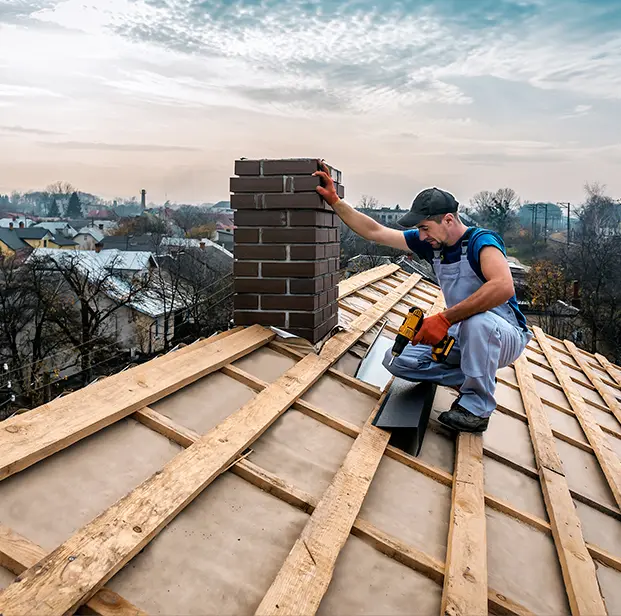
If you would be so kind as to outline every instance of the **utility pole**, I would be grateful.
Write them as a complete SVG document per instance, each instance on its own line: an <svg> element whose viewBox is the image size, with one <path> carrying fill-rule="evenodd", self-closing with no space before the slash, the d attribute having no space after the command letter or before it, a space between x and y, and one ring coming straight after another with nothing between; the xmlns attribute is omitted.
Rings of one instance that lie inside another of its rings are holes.
<svg viewBox="0 0 621 616"><path fill-rule="evenodd" d="M567 206L567 245L569 245L570 241L570 202L557 202L557 205Z"/></svg>
<svg viewBox="0 0 621 616"><path fill-rule="evenodd" d="M547 243L547 234L548 214L548 204L546 201L545 205L545 209L544 230L544 243L548 244Z"/></svg>

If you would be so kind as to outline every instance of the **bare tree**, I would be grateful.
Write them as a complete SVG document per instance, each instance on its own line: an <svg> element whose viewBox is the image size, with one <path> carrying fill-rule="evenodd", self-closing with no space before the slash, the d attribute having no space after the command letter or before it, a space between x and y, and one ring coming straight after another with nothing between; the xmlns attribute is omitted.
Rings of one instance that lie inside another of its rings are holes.
<svg viewBox="0 0 621 616"><path fill-rule="evenodd" d="M617 204L603 193L603 187L596 185L586 185L587 197L579 213L579 223L572 243L565 248L564 258L569 276L578 282L580 290L580 315L587 328L589 334L586 343L591 352L598 351L612 353L614 361L620 360L621 336L621 270L618 265L621 261L621 237L618 233L618 224L616 220L618 213Z"/></svg>
<svg viewBox="0 0 621 616"><path fill-rule="evenodd" d="M473 214L480 223L496 231L502 236L512 229L516 222L517 209L520 204L520 200L514 190L509 188L501 188L494 193L487 191L482 191L473 196L471 200L471 206L473 209Z"/></svg>
<svg viewBox="0 0 621 616"><path fill-rule="evenodd" d="M151 280L150 273L137 275L124 271L123 252L106 262L93 262L85 260L85 252L62 251L62 254L51 257L34 255L33 259L62 283L62 301L53 314L54 321L67 338L73 344L78 354L81 371L85 384L90 380L93 358L99 353L111 347L114 343L116 332L116 324L115 317L118 310L143 299L150 288Z"/></svg>
<svg viewBox="0 0 621 616"><path fill-rule="evenodd" d="M59 352L68 342L53 318L61 303L61 285L49 276L49 272L32 262L25 262L21 255L0 258L0 358L10 366L12 388L20 394L29 398L32 403L38 404L46 401L44 389L41 384L45 382L46 376L58 366L61 359Z"/></svg>
<svg viewBox="0 0 621 616"><path fill-rule="evenodd" d="M369 195L363 194L358 204L358 208L369 209L377 209L381 207L380 202L374 197Z"/></svg>
<svg viewBox="0 0 621 616"><path fill-rule="evenodd" d="M77 190L69 182L61 181L57 181L50 184L45 188L46 192L53 196L68 196Z"/></svg>

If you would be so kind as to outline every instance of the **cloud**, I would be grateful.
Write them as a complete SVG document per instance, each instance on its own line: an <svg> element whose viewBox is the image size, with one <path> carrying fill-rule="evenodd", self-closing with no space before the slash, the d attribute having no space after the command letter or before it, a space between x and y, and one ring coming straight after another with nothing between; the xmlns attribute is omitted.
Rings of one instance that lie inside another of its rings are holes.
<svg viewBox="0 0 621 616"><path fill-rule="evenodd" d="M171 145L159 144L117 144L97 142L86 142L72 141L50 142L40 142L40 145L56 149L95 150L125 151L130 152L177 152L200 151L200 149L195 147Z"/></svg>
<svg viewBox="0 0 621 616"><path fill-rule="evenodd" d="M12 84L0 84L0 98L5 97L9 98L10 97L51 97L56 98L61 96L60 94L51 90L34 86L28 86Z"/></svg>
<svg viewBox="0 0 621 616"><path fill-rule="evenodd" d="M561 119L568 119L582 117L588 114L591 110L593 106L591 105L580 104L575 106L572 113L561 116Z"/></svg>
<svg viewBox="0 0 621 616"><path fill-rule="evenodd" d="M54 131L45 130L43 129L29 128L18 126L0 126L0 131L18 134L47 135L57 135L58 133Z"/></svg>

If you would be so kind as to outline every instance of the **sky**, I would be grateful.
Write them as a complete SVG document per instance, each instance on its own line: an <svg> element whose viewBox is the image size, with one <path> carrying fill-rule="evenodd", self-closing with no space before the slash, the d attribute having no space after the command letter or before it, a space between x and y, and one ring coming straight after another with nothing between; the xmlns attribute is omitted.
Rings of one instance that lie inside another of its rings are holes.
<svg viewBox="0 0 621 616"><path fill-rule="evenodd" d="M355 204L363 194L375 196L382 204L408 207L419 190L434 185L450 191L465 205L477 191L512 187L524 201L583 201L585 182L601 182L613 198L621 198L621 3L617 0L393 0L382 3L363 0L0 0L0 193L40 189L57 180L68 181L81 190L109 198L137 196L144 187L150 202L209 203L228 198L236 158L320 157L342 171L347 200Z"/></svg>

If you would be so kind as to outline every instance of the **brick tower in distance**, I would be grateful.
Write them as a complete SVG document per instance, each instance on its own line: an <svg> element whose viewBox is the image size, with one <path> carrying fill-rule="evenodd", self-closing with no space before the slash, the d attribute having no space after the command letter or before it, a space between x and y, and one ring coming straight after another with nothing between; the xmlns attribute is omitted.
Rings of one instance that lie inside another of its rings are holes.
<svg viewBox="0 0 621 616"><path fill-rule="evenodd" d="M339 218L316 191L320 179L312 175L318 168L317 159L288 159L236 160L234 177L230 179L231 206L235 211L234 220L236 228L234 233L235 325L258 324L277 327L315 343L322 339L337 323L338 275L340 248ZM340 171L329 168L340 196L344 196Z"/></svg>

